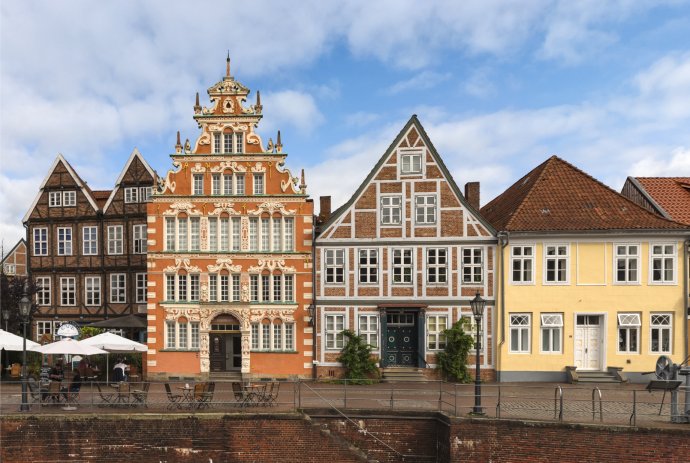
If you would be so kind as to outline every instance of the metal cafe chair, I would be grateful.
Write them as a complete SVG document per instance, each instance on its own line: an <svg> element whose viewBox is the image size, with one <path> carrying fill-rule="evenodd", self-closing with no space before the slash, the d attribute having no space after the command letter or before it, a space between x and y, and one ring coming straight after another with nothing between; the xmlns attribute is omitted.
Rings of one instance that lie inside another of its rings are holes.
<svg viewBox="0 0 690 463"><path fill-rule="evenodd" d="M183 396L179 394L173 394L169 383L164 384L165 388L167 397L169 402L167 409L177 408L181 408L181 403Z"/></svg>

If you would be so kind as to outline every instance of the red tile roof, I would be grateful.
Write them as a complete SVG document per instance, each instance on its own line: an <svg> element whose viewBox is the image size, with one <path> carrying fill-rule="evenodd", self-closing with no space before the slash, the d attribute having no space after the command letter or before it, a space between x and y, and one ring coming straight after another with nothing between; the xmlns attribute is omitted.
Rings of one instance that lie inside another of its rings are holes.
<svg viewBox="0 0 690 463"><path fill-rule="evenodd" d="M635 179L644 189L647 194L674 220L690 226L690 177L635 177Z"/></svg>
<svg viewBox="0 0 690 463"><path fill-rule="evenodd" d="M527 174L481 209L481 213L498 231L601 231L624 230L659 230L687 229L687 226L663 218L641 207L574 166L556 156L552 156Z"/></svg>
<svg viewBox="0 0 690 463"><path fill-rule="evenodd" d="M92 196L100 208L103 208L105 204L109 198L112 190L92 190L91 192Z"/></svg>

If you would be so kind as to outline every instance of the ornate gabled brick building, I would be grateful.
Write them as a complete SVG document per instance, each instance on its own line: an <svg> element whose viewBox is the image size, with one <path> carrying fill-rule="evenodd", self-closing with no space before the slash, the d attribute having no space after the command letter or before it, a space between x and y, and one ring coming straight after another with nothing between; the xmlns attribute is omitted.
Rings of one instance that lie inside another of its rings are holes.
<svg viewBox="0 0 690 463"><path fill-rule="evenodd" d="M21 238L8 252L2 252L2 259L0 272L10 278L16 277L23 277L28 274L27 261L27 248L25 239Z"/></svg>
<svg viewBox="0 0 690 463"><path fill-rule="evenodd" d="M172 375L266 377L303 377L312 375L312 331L307 322L307 308L311 301L311 258L313 205L306 195L306 185L287 170L279 132L275 143L264 144L255 130L263 114L258 91L255 105L244 106L250 90L232 77L228 58L226 76L207 90L212 104L209 108L200 106L198 94L193 116L202 131L192 146L188 139L183 146L179 137L171 158L175 170L169 171L149 205L148 377L164 377Z"/></svg>
<svg viewBox="0 0 690 463"><path fill-rule="evenodd" d="M84 324L138 313L146 308L146 205L157 176L135 148L116 182L114 190L92 191L62 155L58 155L45 178L33 203L23 220L26 229L29 254L29 273L40 288L36 297L38 311L33 320L35 338L39 340L54 333L59 325L67 321Z"/></svg>
<svg viewBox="0 0 690 463"><path fill-rule="evenodd" d="M394 367L414 367L429 375L436 362L436 353L445 348L444 330L464 316L471 317L470 300L479 292L486 300L481 360L484 376L493 377L494 365L492 323L495 302L494 263L496 240L492 227L478 215L479 201L479 183L468 183L463 196L417 118L413 116L405 126L348 202L330 215L328 201L322 200L319 233L315 241L318 376L335 376L343 373L337 360L345 341L341 333L343 329L352 329L373 346L386 376Z"/></svg>

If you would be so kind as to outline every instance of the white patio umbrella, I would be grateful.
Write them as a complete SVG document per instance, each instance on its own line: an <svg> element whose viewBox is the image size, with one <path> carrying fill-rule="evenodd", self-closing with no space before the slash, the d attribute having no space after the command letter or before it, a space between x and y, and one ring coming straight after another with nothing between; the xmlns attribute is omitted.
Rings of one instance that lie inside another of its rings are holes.
<svg viewBox="0 0 690 463"><path fill-rule="evenodd" d="M31 350L45 354L67 354L87 356L89 355L104 354L107 352L97 347L84 344L69 338L66 338L59 341L32 348Z"/></svg>
<svg viewBox="0 0 690 463"><path fill-rule="evenodd" d="M4 349L10 351L23 351L23 342L24 338L4 330L0 329L0 349ZM26 347L28 351L35 347L39 347L39 344L28 339L26 341Z"/></svg>
<svg viewBox="0 0 690 463"><path fill-rule="evenodd" d="M148 348L146 345L123 337L110 332L106 332L95 336L81 340L80 343L91 346L97 347L106 351L109 353L123 353L146 352ZM109 382L109 355L105 358L107 359L106 368L106 382Z"/></svg>

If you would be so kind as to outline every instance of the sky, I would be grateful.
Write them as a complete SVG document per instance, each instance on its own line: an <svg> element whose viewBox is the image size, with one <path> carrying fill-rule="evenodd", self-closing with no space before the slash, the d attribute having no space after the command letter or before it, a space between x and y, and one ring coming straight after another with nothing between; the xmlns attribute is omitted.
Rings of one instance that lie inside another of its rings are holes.
<svg viewBox="0 0 690 463"><path fill-rule="evenodd" d="M413 113L417 115L458 185L480 180L483 205L554 153L619 191L627 176L690 176L690 0L464 0L230 1L4 1L0 2L0 235L7 250L25 233L21 222L57 154L62 153L92 189L110 189L135 146L162 177L170 169L176 134L194 141L200 133L192 117L195 92L208 105L206 90L224 76L226 53L230 52L233 76L252 90L250 104L260 89L264 117L257 130L265 142L280 129L288 166L295 176L304 167L310 197L331 195L334 208L347 201Z"/></svg>

